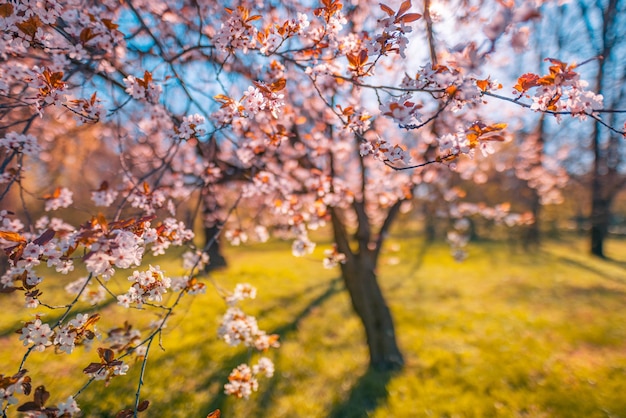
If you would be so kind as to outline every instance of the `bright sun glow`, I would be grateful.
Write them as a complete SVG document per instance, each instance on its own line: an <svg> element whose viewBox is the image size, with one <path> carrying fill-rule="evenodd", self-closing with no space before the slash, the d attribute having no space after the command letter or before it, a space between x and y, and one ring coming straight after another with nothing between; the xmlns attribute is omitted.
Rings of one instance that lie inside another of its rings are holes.
<svg viewBox="0 0 626 418"><path fill-rule="evenodd" d="M447 20L452 14L450 5L449 5L442 1L435 0L430 3L430 7L429 9L431 17L434 22L439 22Z"/></svg>

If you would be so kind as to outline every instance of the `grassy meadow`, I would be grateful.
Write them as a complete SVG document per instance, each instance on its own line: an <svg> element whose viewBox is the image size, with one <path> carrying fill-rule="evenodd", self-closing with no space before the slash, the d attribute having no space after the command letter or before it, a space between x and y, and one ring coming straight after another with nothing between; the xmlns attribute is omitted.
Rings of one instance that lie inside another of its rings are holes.
<svg viewBox="0 0 626 418"><path fill-rule="evenodd" d="M212 275L215 284L229 290L243 281L258 286L257 299L242 304L243 310L256 315L261 329L280 334L282 347L267 353L277 366L274 378L260 380L260 389L248 401L226 398L222 390L230 371L240 363L256 359L257 355L217 340L216 329L226 306L212 286L206 295L188 297L169 322L159 346L152 345L141 395L152 403L143 415L150 417L202 417L218 407L226 417L626 417L626 241L609 241L610 262L587 257L585 243L579 240L546 242L536 253L514 252L509 244L495 242L471 243L469 260L459 264L453 261L445 244L425 245L418 237L390 237L380 264L380 280L395 318L399 340L407 366L397 374L368 371L364 333L335 270L324 270L321 261L326 245L320 244L313 255L299 260L291 256L287 242L226 249L230 267ZM52 392L51 405L80 389L87 380L81 370L98 356L79 348L74 355L56 354L51 350L31 355L24 366L32 372L34 386L44 384ZM141 363L132 363L128 376L113 379L108 388L96 381L76 399L87 417L109 417L133 404ZM24 351L14 331L34 315L31 309L12 315L22 299L0 294L4 315L0 317L0 374L15 374ZM140 329L156 317L148 311L126 310L110 303L97 327L104 331L123 318ZM65 280L50 277L42 299L59 304ZM159 263L168 272L178 273L177 259ZM52 321L57 314L40 307L44 321ZM13 407L8 416L18 416Z"/></svg>

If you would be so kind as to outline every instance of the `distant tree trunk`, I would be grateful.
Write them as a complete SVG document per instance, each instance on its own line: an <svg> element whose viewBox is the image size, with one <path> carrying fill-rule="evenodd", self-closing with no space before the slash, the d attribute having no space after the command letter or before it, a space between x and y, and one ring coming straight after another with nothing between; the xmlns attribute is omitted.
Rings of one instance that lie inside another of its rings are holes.
<svg viewBox="0 0 626 418"><path fill-rule="evenodd" d="M206 252L209 257L209 262L205 268L205 271L208 272L227 266L226 258L221 253L220 243L219 239L214 238L220 231L219 225L213 225L211 226L204 226L205 245L209 244L211 240L215 240L208 248Z"/></svg>
<svg viewBox="0 0 626 418"><path fill-rule="evenodd" d="M597 120L594 126L592 142L592 148L594 155L594 162L592 170L591 193L591 213L590 250L593 255L605 258L604 241L607 235L611 216L610 210L612 201L623 185L623 178L620 180L619 168L623 161L623 150L622 141L620 137L605 129ZM598 55L603 59L598 63L595 88L604 95L605 106L609 103L608 108L619 108L620 103L624 103L624 90L620 88L624 83L624 69L615 63L623 62L620 53L614 54L615 50L624 34L619 11L624 9L624 3L620 0L610 0L606 2L596 2L594 6L600 17L600 24L593 40L598 44ZM590 13L587 2L578 1L584 15ZM592 39L594 32L589 32Z"/></svg>
<svg viewBox="0 0 626 418"><path fill-rule="evenodd" d="M423 202L424 224L424 235L427 242L433 242L436 238L437 234L435 208L433 204L429 202Z"/></svg>
<svg viewBox="0 0 626 418"><path fill-rule="evenodd" d="M541 238L540 222L541 210L541 197L538 190L532 187L527 183L529 195L529 209L533 216L534 222L526 227L523 234L522 246L525 251L536 250L540 244ZM545 115L542 114L537 122L535 129L528 136L526 140L534 148L533 155L528 170L532 172L534 170L543 167L545 162L545 132L546 126Z"/></svg>
<svg viewBox="0 0 626 418"><path fill-rule="evenodd" d="M221 226L219 216L219 203L212 193L204 196L203 203L204 207L203 212L203 219L205 243L206 252L209 257L209 262L205 268L205 272L208 272L228 266L226 260L221 252L219 236L221 230Z"/></svg>
<svg viewBox="0 0 626 418"><path fill-rule="evenodd" d="M601 135L599 123L597 121L594 125L593 140L592 144L594 155L594 160L591 184L591 194L592 200L590 221L591 225L590 236L590 248L591 254L600 257L604 257L604 240L608 231L608 223L610 215L610 208L608 200L604 198L606 185L604 181L606 177L605 171L604 158L601 147ZM602 70L600 68L598 78L598 85L601 85L602 79Z"/></svg>
<svg viewBox="0 0 626 418"><path fill-rule="evenodd" d="M384 371L401 369L404 363L403 357L397 344L394 325L391 313L378 283L371 254L358 254L342 265L342 276L350 296L353 307L364 327L370 355L370 366L375 369Z"/></svg>
<svg viewBox="0 0 626 418"><path fill-rule="evenodd" d="M540 227L539 223L541 211L541 206L540 199L536 191L533 190L533 193L531 205L531 212L533 216L534 222L526 227L524 232L523 239L523 247L525 251L537 250L541 242L541 238Z"/></svg>
<svg viewBox="0 0 626 418"><path fill-rule="evenodd" d="M603 196L602 189L606 187L597 186L592 189L592 202L591 223L590 240L591 238L590 248L593 255L604 258L605 257L604 246L604 241L607 235L611 217L610 206L611 208L612 199ZM597 181L594 175L594 183Z"/></svg>

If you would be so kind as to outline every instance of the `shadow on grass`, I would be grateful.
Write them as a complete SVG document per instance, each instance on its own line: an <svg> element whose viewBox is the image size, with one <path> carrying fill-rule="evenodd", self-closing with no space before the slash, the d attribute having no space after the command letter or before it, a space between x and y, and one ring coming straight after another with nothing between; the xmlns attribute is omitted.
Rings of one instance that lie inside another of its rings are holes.
<svg viewBox="0 0 626 418"><path fill-rule="evenodd" d="M610 281L621 284L626 284L626 279L616 277L608 274L595 267L577 260L563 256L556 256L555 258L560 262L566 264L585 270L597 276ZM604 261L611 262L620 266L624 266L624 263L617 261L613 261L609 259L605 259Z"/></svg>
<svg viewBox="0 0 626 418"><path fill-rule="evenodd" d="M300 311L291 322L287 323L268 332L270 334L278 334L282 340L287 339L289 335L297 331L299 325L306 317L310 315L315 308L320 306L331 297L343 289L341 285L342 281L340 277L332 280L328 283L326 290L319 295ZM231 371L240 364L248 361L249 357L248 352L243 352L229 358L222 362L219 369L215 372L199 386L208 387L218 385L220 387L226 382ZM274 395L279 381L279 376L276 376L264 385L264 392L260 394L258 403L259 407L258 416L265 416L267 410L271 404ZM223 390L219 390L215 396L207 403L203 410L209 412L218 409L223 409L227 398ZM277 359L280 355L280 349L274 353ZM297 299L300 295L294 295L293 299Z"/></svg>
<svg viewBox="0 0 626 418"><path fill-rule="evenodd" d="M406 274L402 276L398 276L395 278L402 278L394 284L389 287L389 291L393 292L407 285L406 284L405 279L414 277L415 275L422 267L426 257L426 255L432 244L432 241L424 239L412 263L408 265Z"/></svg>
<svg viewBox="0 0 626 418"><path fill-rule="evenodd" d="M370 368L357 382L353 387L347 400L340 404L336 405L328 415L329 418L359 418L368 416L373 411L381 404L385 402L388 397L387 385L396 372L387 372L377 371Z"/></svg>
<svg viewBox="0 0 626 418"><path fill-rule="evenodd" d="M615 265L623 269L626 269L626 261L614 259L614 258L607 257L603 259L605 261Z"/></svg>
<svg viewBox="0 0 626 418"><path fill-rule="evenodd" d="M414 273L419 270L422 266L424 262L426 254L431 246L432 240L424 239L414 260L414 263L410 267L410 274Z"/></svg>

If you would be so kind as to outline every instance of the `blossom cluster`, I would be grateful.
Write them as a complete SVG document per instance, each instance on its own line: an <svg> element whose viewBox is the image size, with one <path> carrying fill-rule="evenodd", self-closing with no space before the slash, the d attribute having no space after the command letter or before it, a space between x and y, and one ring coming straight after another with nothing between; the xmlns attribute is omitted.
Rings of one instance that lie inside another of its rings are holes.
<svg viewBox="0 0 626 418"><path fill-rule="evenodd" d="M239 50L246 54L250 49L256 48L257 35L258 31L256 27L250 23L261 18L259 15L249 16L249 10L241 6L233 10L226 9L229 16L222 24L220 28L215 35L213 40L217 48L224 52L228 52Z"/></svg>
<svg viewBox="0 0 626 418"><path fill-rule="evenodd" d="M239 307L230 306L222 319L221 324L218 330L219 337L225 341L228 345L235 346L242 344L249 347L253 347L262 350L276 343L275 336L269 336L263 331L259 329L256 320L253 316L246 315Z"/></svg>
<svg viewBox="0 0 626 418"><path fill-rule="evenodd" d="M32 345L33 349L37 351L43 351L50 346L54 346L56 350L70 354L73 352L76 345L89 345L96 336L94 325L99 319L99 315L90 316L87 314L79 314L73 319L56 329L52 329L49 324L43 323L39 317L32 321L25 323L21 330L18 331L20 338L25 346Z"/></svg>
<svg viewBox="0 0 626 418"><path fill-rule="evenodd" d="M63 188L58 188L50 195L44 196L45 202L45 211L51 211L56 210L60 208L66 208L72 205L73 201L73 192L64 186Z"/></svg>
<svg viewBox="0 0 626 418"><path fill-rule="evenodd" d="M92 191L91 195L91 199L96 206L107 207L111 206L117 197L119 193L115 190L107 186L104 188L101 187L99 190Z"/></svg>
<svg viewBox="0 0 626 418"><path fill-rule="evenodd" d="M90 123L97 123L104 113L104 108L101 102L97 97L97 93L94 93L90 99L81 98L75 99L67 97L66 98L65 106L73 111L78 126Z"/></svg>
<svg viewBox="0 0 626 418"><path fill-rule="evenodd" d="M585 90L588 84L585 80L578 80L570 85L563 85L545 86L537 89L532 99L531 109L537 111L569 112L581 120L586 120L589 113L593 114L595 110L599 110L603 108L603 96L588 90ZM558 121L562 121L562 116L558 113L556 117ZM567 99L562 99L565 93L566 89Z"/></svg>
<svg viewBox="0 0 626 418"><path fill-rule="evenodd" d="M154 266L150 265L148 269L142 272L136 271L127 279L133 282L128 292L117 297L119 304L128 308L131 304L135 304L140 308L145 303L149 301L161 302L164 295L171 286L171 279L165 275L159 266Z"/></svg>
<svg viewBox="0 0 626 418"><path fill-rule="evenodd" d="M375 53L383 55L393 52L399 54L402 58L406 58L406 49L409 41L406 35L412 31L412 27L407 24L420 19L421 15L417 13L407 13L411 6L411 1L403 2L398 11L395 11L385 4L380 4L381 9L388 15L378 21L379 25L383 30L382 34L375 38L372 46Z"/></svg>
<svg viewBox="0 0 626 418"><path fill-rule="evenodd" d="M133 98L139 100L146 100L150 103L154 104L158 103L162 90L161 86L153 81L152 74L146 70L144 78L140 78L130 75L123 80L124 84L126 87L125 91Z"/></svg>
<svg viewBox="0 0 626 418"><path fill-rule="evenodd" d="M532 98L533 102L530 107L532 110L544 112L551 111L560 122L563 113L568 113L584 121L589 115L593 115L595 111L603 109L603 95L587 90L589 84L585 80L581 80L575 64L569 64L549 57L545 61L549 61L550 65L548 74L541 76L531 73L524 74L518 78L517 83L514 87L514 93L523 96L528 96L527 92L532 89L537 88Z"/></svg>
<svg viewBox="0 0 626 418"><path fill-rule="evenodd" d="M422 115L419 111L421 109L421 105L411 101L412 95L408 93L400 97L395 97L381 104L380 110L382 115L389 117L401 125L407 125L421 121Z"/></svg>
<svg viewBox="0 0 626 418"><path fill-rule="evenodd" d="M248 240L248 236L246 232L239 228L229 229L225 232L225 238L230 244L234 246L238 246L247 242Z"/></svg>
<svg viewBox="0 0 626 418"><path fill-rule="evenodd" d="M306 14L299 12L297 14L297 18L284 21L283 25L273 24L257 33L257 39L261 46L259 50L262 54L270 55L278 49L284 42L288 38L298 35L305 36L305 30L309 27L310 23Z"/></svg>
<svg viewBox="0 0 626 418"><path fill-rule="evenodd" d="M285 105L285 98L284 94L279 92L285 87L285 79L279 79L278 81L268 84L260 81L254 82L254 86L249 86L244 92L240 100L236 100L230 97L223 95L214 96L216 100L221 103L221 108L210 116L217 121L219 125L225 125L232 124L236 121L243 123L242 118L247 119L253 119L258 118L262 121L268 113L273 119L277 119L282 109Z"/></svg>
<svg viewBox="0 0 626 418"><path fill-rule="evenodd" d="M199 127L205 123L205 118L197 113L192 115L183 117L183 121L178 129L178 136L182 139L187 140L193 137L198 137L203 135L206 133L205 129Z"/></svg>
<svg viewBox="0 0 626 418"><path fill-rule="evenodd" d="M5 2L0 13L0 28L4 36L0 48L0 55L7 64L0 67L3 80L0 84L0 90L13 98L16 91L23 92L22 102L32 105L36 113L43 115L44 108L50 105L65 106L73 111L74 116L80 123L98 121L102 110L94 95L91 99L75 99L65 96L66 84L64 70L73 62L89 61L91 65L100 70L112 66L107 62L119 51L116 47L124 44L123 36L114 22L114 15L106 4L91 4L86 7L82 1L74 0L63 2L48 0L44 2L25 1L21 2ZM27 57L30 62L34 56L28 52L32 50L45 50L47 54L46 64L29 66L18 60L6 58ZM25 88L12 89L20 84Z"/></svg>
<svg viewBox="0 0 626 418"><path fill-rule="evenodd" d="M344 264L346 261L346 255L342 253L338 252L336 244L332 248L324 251L324 255L323 264L324 268L329 269L335 268L338 264Z"/></svg>
<svg viewBox="0 0 626 418"><path fill-rule="evenodd" d="M26 371L22 369L22 371L12 376L5 376L0 373L0 407L17 404L19 399L14 395L29 394L31 389L31 381L30 377L26 375Z"/></svg>
<svg viewBox="0 0 626 418"><path fill-rule="evenodd" d="M281 109L284 105L284 94L277 92L283 89L278 84L270 85L260 82L256 82L254 87L250 86L244 93L241 102L245 111L244 115L255 115L264 110L266 110L271 114L273 118L278 118L278 115Z"/></svg>
<svg viewBox="0 0 626 418"><path fill-rule="evenodd" d="M380 137L373 141L365 141L360 144L360 156L372 155L377 159L381 161L392 163L400 162L406 164L410 163L411 157L410 153L399 145L390 143L384 139Z"/></svg>
<svg viewBox="0 0 626 418"><path fill-rule="evenodd" d="M259 351L266 351L270 348L279 346L277 335L270 335L259 329L255 318L246 314L236 306L239 302L248 299L255 299L257 290L249 284L238 284L232 293L225 296L225 301L229 307L223 317L218 332L218 336L231 346L242 344L248 347L252 347ZM258 389L258 383L257 376L262 375L270 378L274 372L273 362L268 357L261 357L257 364L252 367L246 364L241 364L231 372L228 383L224 386L225 393L240 398L247 398Z"/></svg>
<svg viewBox="0 0 626 418"><path fill-rule="evenodd" d="M167 218L154 229L150 223L151 218L133 219L119 222L107 223L104 218L94 219L77 229L56 220L42 219L36 223L41 228L37 234L20 234L23 227L19 222L11 221L7 212L0 215L4 229L0 235L8 248L5 250L9 256L9 267L0 279L0 285L5 293L23 289L27 306L38 307L40 292L37 287L43 280L36 268L44 263L63 275L73 271L76 258L71 256L80 244L84 247L85 255L80 259L91 277L99 277L106 281L115 274L115 268L126 269L140 266L147 248L151 249L154 254L163 254L166 249L173 245L179 247L193 238L193 232L187 229L183 223L172 218ZM157 280L164 288L157 286L141 274L135 272L137 283L133 294L127 294L129 303L140 303L145 300L158 300L167 287L168 279ZM68 292L76 294L83 292L80 297L95 305L105 297L102 288L88 290L89 279L82 278L67 286ZM154 279L160 278L160 269L150 267L148 274Z"/></svg>
<svg viewBox="0 0 626 418"><path fill-rule="evenodd" d="M22 134L15 132L8 132L4 137L0 139L0 146L10 151L20 152L29 156L37 156L41 149L37 141L36 137L31 134Z"/></svg>
<svg viewBox="0 0 626 418"><path fill-rule="evenodd" d="M268 378L272 377L274 373L274 366L272 361L268 357L263 357L259 359L258 363L251 368L246 364L242 364L236 367L230 374L228 378L228 383L225 384L224 391L227 395L231 395L239 398L248 399L252 393L258 390L258 376L262 375Z"/></svg>
<svg viewBox="0 0 626 418"><path fill-rule="evenodd" d="M129 369L129 365L120 360L116 360L114 357L114 351L107 348L98 348L98 354L101 360L99 363L93 362L84 369L83 372L95 380L100 381L104 380L107 385L113 377L126 375Z"/></svg>

